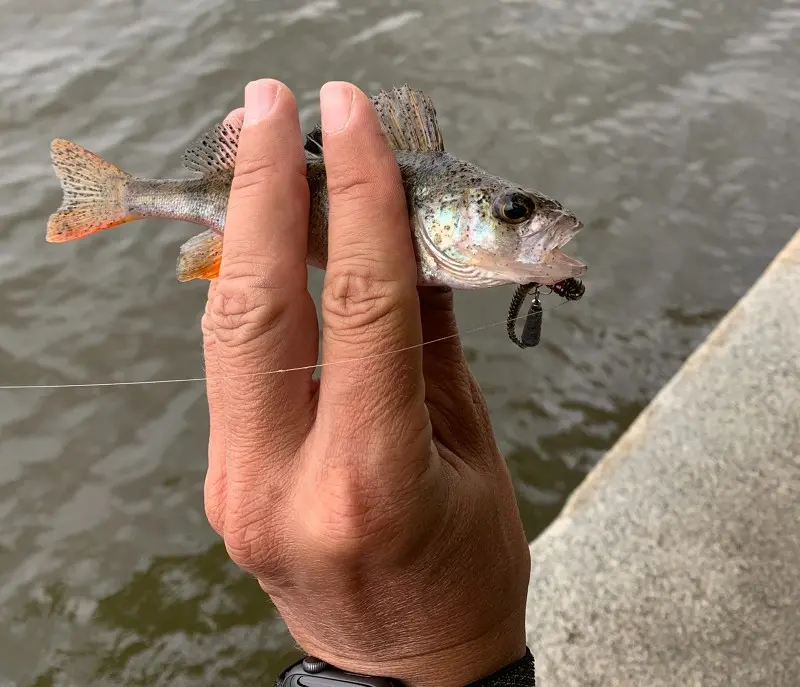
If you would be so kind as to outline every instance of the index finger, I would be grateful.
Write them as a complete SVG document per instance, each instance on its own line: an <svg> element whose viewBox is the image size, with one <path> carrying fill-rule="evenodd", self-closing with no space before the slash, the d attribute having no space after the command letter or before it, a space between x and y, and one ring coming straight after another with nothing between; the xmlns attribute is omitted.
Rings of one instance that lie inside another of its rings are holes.
<svg viewBox="0 0 800 687"><path fill-rule="evenodd" d="M326 84L321 91L323 146L329 201L328 259L322 298L323 342L323 368L320 392L321 407L347 408L344 419L351 424L354 413L360 415L359 422L401 415L414 406L424 412L420 311L416 287L417 272L405 194L398 163L383 133L373 105L364 93L351 84L335 82ZM358 363L332 364L355 359Z"/></svg>
<svg viewBox="0 0 800 687"><path fill-rule="evenodd" d="M226 438L229 501L233 482L253 485L256 480L248 461L261 473L279 468L278 461L264 461L264 455L282 453L302 440L311 420L313 387L311 368L316 361L318 343L314 306L307 288L306 260L309 195L296 101L289 88L277 81L268 79L249 83L245 91L245 108L227 211L220 272L209 311L228 414L237 421L228 423Z"/></svg>

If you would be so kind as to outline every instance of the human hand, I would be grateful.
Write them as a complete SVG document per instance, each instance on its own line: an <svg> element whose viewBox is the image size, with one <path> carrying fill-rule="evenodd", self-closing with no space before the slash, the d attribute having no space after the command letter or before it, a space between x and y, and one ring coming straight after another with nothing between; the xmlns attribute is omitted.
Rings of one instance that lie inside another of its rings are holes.
<svg viewBox="0 0 800 687"><path fill-rule="evenodd" d="M228 209L220 275L210 288L203 326L210 418L209 466L204 492L209 523L223 538L232 561L258 578L303 650L343 669L399 679L410 685L458 687L491 673L525 654L524 614L530 565L529 553L507 467L496 445L484 399L467 366L457 336L450 291L418 288L406 203L398 169L367 96L349 84L327 84L321 92L323 139L330 197L329 256L321 302L323 366L319 383L312 378L319 342L315 307L307 289L306 257L309 198L298 113L292 91L277 81L249 83L245 95L244 122ZM422 348L421 342L450 337Z"/></svg>

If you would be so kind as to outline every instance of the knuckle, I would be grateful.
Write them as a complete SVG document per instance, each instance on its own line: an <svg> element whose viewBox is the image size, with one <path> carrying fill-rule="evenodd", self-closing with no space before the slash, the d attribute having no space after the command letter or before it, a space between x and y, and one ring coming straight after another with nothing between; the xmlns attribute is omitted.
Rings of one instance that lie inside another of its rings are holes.
<svg viewBox="0 0 800 687"><path fill-rule="evenodd" d="M278 260L272 255L267 255L251 242L238 241L229 244L220 269L220 278L214 293L209 296L208 302L213 304L221 293L228 296L236 292L248 292L250 295L264 297L281 293L305 291L307 286L307 272L292 261Z"/></svg>
<svg viewBox="0 0 800 687"><path fill-rule="evenodd" d="M226 480L223 472L209 468L204 483L204 507L207 520L214 531L221 536L224 529L224 518L226 503ZM211 448L209 445L209 461L211 464Z"/></svg>
<svg viewBox="0 0 800 687"><path fill-rule="evenodd" d="M261 520L256 514L252 514L248 517L239 516L235 518L230 514L226 519L224 538L227 553L231 560L241 569L257 576L266 578L273 577L279 572L282 556L282 548L280 538L277 533Z"/></svg>
<svg viewBox="0 0 800 687"><path fill-rule="evenodd" d="M359 489L348 483L346 494L343 485L333 493L329 490L325 493L320 494L322 508L311 524L314 530L314 539L319 547L325 550L327 554L340 558L358 557L377 540L381 539L388 526L387 517L380 489Z"/></svg>
<svg viewBox="0 0 800 687"><path fill-rule="evenodd" d="M339 332L357 332L368 327L373 327L389 320L404 305L399 284L378 275L367 259L351 261L349 265L337 268L329 274L323 287L321 303L323 317L333 324Z"/></svg>
<svg viewBox="0 0 800 687"><path fill-rule="evenodd" d="M223 537L228 555L237 566L261 578L271 578L279 574L289 553L291 534L288 530L285 515L285 506L289 500L286 485L290 483L290 478L286 474L276 475L273 481L249 477L245 480L228 480L226 499L226 508Z"/></svg>
<svg viewBox="0 0 800 687"><path fill-rule="evenodd" d="M201 330L203 341L206 347L213 346L215 338L215 333L214 320L211 314L212 306L211 300L209 300L206 305L205 310L201 319Z"/></svg>
<svg viewBox="0 0 800 687"><path fill-rule="evenodd" d="M373 206L376 194L381 194L381 184L376 183L376 179L368 175L359 167L347 164L337 166L335 173L330 174L327 181L328 191L330 197L347 204L363 202L368 202Z"/></svg>
<svg viewBox="0 0 800 687"><path fill-rule="evenodd" d="M249 528L238 524L236 527L226 527L224 535L224 539L226 550L230 559L239 567L248 571L255 567L254 551L257 547L258 539Z"/></svg>
<svg viewBox="0 0 800 687"><path fill-rule="evenodd" d="M246 157L237 161L230 191L227 212L228 216L235 215L237 211L249 206L254 198L263 198L266 192L274 202L289 203L289 207L297 209L307 207L309 191L304 160L276 159L263 156L254 158Z"/></svg>
<svg viewBox="0 0 800 687"><path fill-rule="evenodd" d="M204 505L206 517L210 525L215 532L221 536L224 530L224 496L221 495L219 486L215 484L211 484L207 481L205 486Z"/></svg>
<svg viewBox="0 0 800 687"><path fill-rule="evenodd" d="M384 198L389 197L393 184L400 187L400 173L395 157L389 149L386 138L379 127L373 134L346 151L339 150L335 156L331 153L327 181L329 194L341 199L366 200L373 205L377 197Z"/></svg>
<svg viewBox="0 0 800 687"><path fill-rule="evenodd" d="M261 342L284 321L289 310L289 300L280 288L268 289L270 292L266 296L260 288L248 279L228 274L225 285L220 284L209 304L203 319L204 332L212 333L217 342L232 349L246 353L255 346L260 347ZM240 284L246 280L246 285Z"/></svg>
<svg viewBox="0 0 800 687"><path fill-rule="evenodd" d="M231 188L231 202L235 204L238 198L246 198L261 193L264 187L272 183L281 174L276 160L263 156L249 157L245 156L237 160Z"/></svg>
<svg viewBox="0 0 800 687"><path fill-rule="evenodd" d="M413 518L412 513L421 504L416 496L421 479L419 475L397 475L390 482L370 473L352 462L347 466L340 466L334 471L338 473L334 478L320 479L320 483L315 490L316 495L314 504L303 523L308 528L311 542L315 549L321 551L326 558L341 561L362 559L364 555L373 553L388 540L395 540L408 521Z"/></svg>

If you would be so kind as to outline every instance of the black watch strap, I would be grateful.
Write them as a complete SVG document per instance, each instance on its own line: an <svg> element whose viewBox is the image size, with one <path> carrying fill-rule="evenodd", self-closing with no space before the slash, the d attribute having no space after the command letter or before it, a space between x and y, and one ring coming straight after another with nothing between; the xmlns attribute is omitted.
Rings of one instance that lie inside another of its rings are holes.
<svg viewBox="0 0 800 687"><path fill-rule="evenodd" d="M535 687L535 665L534 658L530 649L526 649L526 654L522 658L487 677L469 684L467 687Z"/></svg>
<svg viewBox="0 0 800 687"><path fill-rule="evenodd" d="M281 673L276 682L276 687L402 687L402 684L392 679L360 675L340 670L314 657L307 657L292 665ZM487 677L469 684L465 687L535 687L535 666L532 654L528 648L524 657Z"/></svg>
<svg viewBox="0 0 800 687"><path fill-rule="evenodd" d="M403 687L401 683L387 678L361 675L344 671L334 667L319 659L308 656L281 672L276 682L276 687Z"/></svg>

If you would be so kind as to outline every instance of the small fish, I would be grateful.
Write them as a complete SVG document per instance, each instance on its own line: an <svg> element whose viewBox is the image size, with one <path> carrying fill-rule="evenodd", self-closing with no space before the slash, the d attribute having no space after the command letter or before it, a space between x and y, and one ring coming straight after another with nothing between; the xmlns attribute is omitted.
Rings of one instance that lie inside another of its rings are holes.
<svg viewBox="0 0 800 687"><path fill-rule="evenodd" d="M583 226L572 213L550 197L493 175L446 152L433 103L425 94L405 86L380 92L371 98L402 173L417 260L419 284L468 289L535 282L547 286L584 273L587 265L567 256L560 250ZM50 242L67 242L135 220L160 217L185 221L208 227L182 245L176 269L178 281L217 278L220 267L226 210L233 176L240 128L226 121L206 133L183 154L183 165L196 176L175 181L134 177L70 141L58 138L51 143L52 162L64 192L61 206L49 219L46 238ZM328 202L321 134L317 126L306 138L307 178L311 194L307 264L324 270L327 258Z"/></svg>

